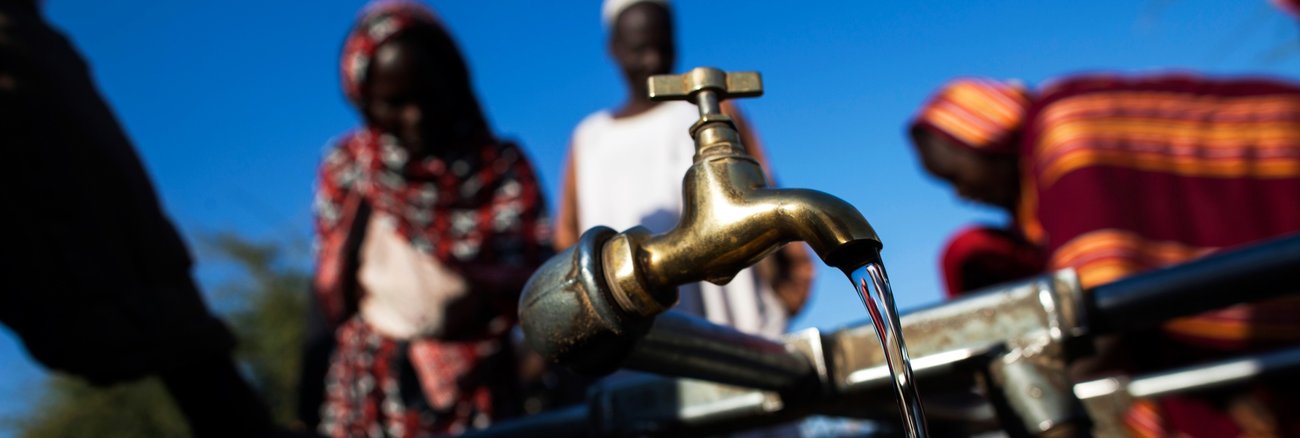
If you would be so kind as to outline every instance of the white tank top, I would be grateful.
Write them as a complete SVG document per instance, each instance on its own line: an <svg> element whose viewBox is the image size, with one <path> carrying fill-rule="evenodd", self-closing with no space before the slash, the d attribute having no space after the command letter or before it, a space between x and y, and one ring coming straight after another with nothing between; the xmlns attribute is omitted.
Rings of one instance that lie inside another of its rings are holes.
<svg viewBox="0 0 1300 438"><path fill-rule="evenodd" d="M694 154L694 143L689 134L689 128L698 118L698 111L694 105L684 102L664 102L639 115L618 119L603 111L590 115L579 124L573 135L572 146L576 184L578 226L581 231L600 224L621 231L640 224L655 233L665 232L675 225L682 210L682 182ZM760 281L752 268L743 271L725 286L702 283L683 286L677 309L706 318L713 322L734 327L742 331L774 337L786 332L787 315L772 290Z"/></svg>

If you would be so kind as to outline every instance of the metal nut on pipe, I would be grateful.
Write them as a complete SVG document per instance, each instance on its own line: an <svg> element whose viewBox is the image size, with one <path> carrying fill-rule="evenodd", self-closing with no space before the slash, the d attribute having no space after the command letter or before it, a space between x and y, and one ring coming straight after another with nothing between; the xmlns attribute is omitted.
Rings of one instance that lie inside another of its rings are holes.
<svg viewBox="0 0 1300 438"><path fill-rule="evenodd" d="M576 371L586 374L608 374L620 366L636 342L648 329L654 319L624 312L615 301L606 282L601 261L601 249L616 233L608 227L595 227L584 233L577 244L548 260L526 284L520 300L519 313L521 327L528 345L549 361L564 363Z"/></svg>

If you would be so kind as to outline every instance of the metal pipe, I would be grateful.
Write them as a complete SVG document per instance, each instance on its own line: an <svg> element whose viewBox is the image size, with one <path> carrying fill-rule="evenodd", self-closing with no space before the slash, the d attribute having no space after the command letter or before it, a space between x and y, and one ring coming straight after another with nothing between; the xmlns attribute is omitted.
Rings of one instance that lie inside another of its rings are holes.
<svg viewBox="0 0 1300 438"><path fill-rule="evenodd" d="M809 358L790 349L780 342L744 333L675 311L670 311L658 316L648 333L636 345L623 367L629 369L656 373L663 375L693 378L740 386L784 392L798 391L816 392L820 388L818 374Z"/></svg>
<svg viewBox="0 0 1300 438"><path fill-rule="evenodd" d="M526 417L518 418L495 423L490 428L468 431L460 436L464 438L498 438L533 437L573 437L590 435L590 408L584 404L561 408Z"/></svg>
<svg viewBox="0 0 1300 438"><path fill-rule="evenodd" d="M1229 385L1244 383L1276 375L1300 371L1300 348L1292 348L1263 354L1232 359L1214 363L1194 366L1140 377L1127 384L1128 392L1134 397L1140 398L1165 396L1170 394L1202 391Z"/></svg>
<svg viewBox="0 0 1300 438"><path fill-rule="evenodd" d="M1147 273L1082 292L1070 270L1016 284L1003 285L962 299L906 312L901 317L919 380L931 391L945 387L932 381L981 368L982 358L1008 348L1020 355L1050 352L1063 341L1091 333L1144 328L1167 319L1300 290L1300 235L1224 252L1182 265ZM749 422L774 417L789 418L813 412L805 409L880 418L892 416L892 405L882 404L871 412L846 412L842 406L827 405L848 397L870 397L880 394L888 376L869 326L856 326L826 335L827 342L816 349L831 365L826 372L831 390L812 398L789 398L702 381L678 380L661 382L665 397L646 402L646 389L619 388L593 395L594 400L626 400L628 404L610 403L590 415L622 419L629 413L643 415L648 405L673 404L640 419L658 425L672 423L688 430L737 431ZM647 369L644 355L663 362L657 372L681 376L684 370L722 372L724 365L745 368L750 381L767 374L795 380L802 367L783 357L788 351L775 352L765 339L757 347L778 357L770 362L726 339L731 333L715 331L711 324L693 319L682 320L670 313L658 316L663 320L631 348L627 365ZM1203 388L1296 369L1300 349L1291 349L1267 355L1223 362L1213 367L1219 373L1179 370L1140 377L1132 382L1108 379L1072 386L1073 394L1086 400L1096 398L1108 388L1153 395ZM577 298L609 300L586 283L572 279L565 283ZM745 406L747 410L730 410L725 422L716 415L697 416L703 406ZM680 396L682 389L727 391L728 397L701 399ZM689 349L707 352L705 364L673 364L690 357ZM613 358L608 345L592 345L587 349ZM765 388L781 387L785 384L743 383L732 380L736 384ZM602 238L583 241L590 245L614 233L607 229L598 233ZM773 403L783 400L791 404L776 409ZM1257 374L1244 372L1256 366ZM1196 382L1184 378L1200 376Z"/></svg>
<svg viewBox="0 0 1300 438"><path fill-rule="evenodd" d="M694 100L697 105L700 116L705 116L711 114L721 114L720 101L717 92L710 89L706 89L696 92Z"/></svg>
<svg viewBox="0 0 1300 438"><path fill-rule="evenodd" d="M1149 328L1171 318L1189 315L1235 304L1300 292L1300 234L1289 237L1227 251L1182 264L1134 276L1094 288L1087 295L1090 305L1089 318L1090 329L1100 333Z"/></svg>
<svg viewBox="0 0 1300 438"><path fill-rule="evenodd" d="M1294 375L1300 374L1300 346L1268 353L1237 358L1206 364L1201 364L1169 371L1132 377L1117 375L1079 383L1073 386L1073 393L1085 408L1093 421L1093 436L1121 436L1126 434L1125 415L1134 399L1158 397L1174 394L1191 393L1229 386L1258 382L1262 379L1294 380Z"/></svg>

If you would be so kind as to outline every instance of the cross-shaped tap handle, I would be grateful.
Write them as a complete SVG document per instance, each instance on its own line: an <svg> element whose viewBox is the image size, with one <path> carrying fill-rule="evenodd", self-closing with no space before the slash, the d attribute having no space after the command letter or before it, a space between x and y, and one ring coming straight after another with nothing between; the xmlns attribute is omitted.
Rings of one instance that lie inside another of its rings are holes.
<svg viewBox="0 0 1300 438"><path fill-rule="evenodd" d="M648 90L650 99L655 101L686 100L694 102L699 108L701 116L720 113L719 105L721 101L730 98L753 97L761 96L763 91L759 72L725 72L716 68L704 67L697 67L685 73L677 75L653 75L648 81Z"/></svg>

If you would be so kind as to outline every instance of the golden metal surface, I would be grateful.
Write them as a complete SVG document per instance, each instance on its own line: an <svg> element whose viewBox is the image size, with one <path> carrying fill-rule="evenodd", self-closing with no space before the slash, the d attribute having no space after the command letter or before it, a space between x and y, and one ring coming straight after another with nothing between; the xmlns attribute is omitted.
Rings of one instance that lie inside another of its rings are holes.
<svg viewBox="0 0 1300 438"><path fill-rule="evenodd" d="M643 228L634 228L614 237L602 252L604 274L617 301L630 313L649 316L676 302L676 286L703 280L724 285L739 272L791 241L806 241L828 265L850 270L877 258L881 242L867 220L849 204L833 196L814 190L769 188L758 163L746 153L731 119L720 113L719 102L730 97L758 96L763 92L758 73L726 73L712 68L696 68L685 74L653 76L649 81L651 97L657 100L691 100L700 107L701 118L689 131L697 144L694 162L683 180L684 209L678 225L666 233L650 236Z"/></svg>
<svg viewBox="0 0 1300 438"><path fill-rule="evenodd" d="M731 97L754 97L761 96L763 91L760 74L756 72L735 72L727 73L717 69L705 67L697 67L689 72L679 75L657 75L650 78L648 92L650 98L655 101L676 100L685 100L693 94L706 89L711 89L722 92Z"/></svg>

